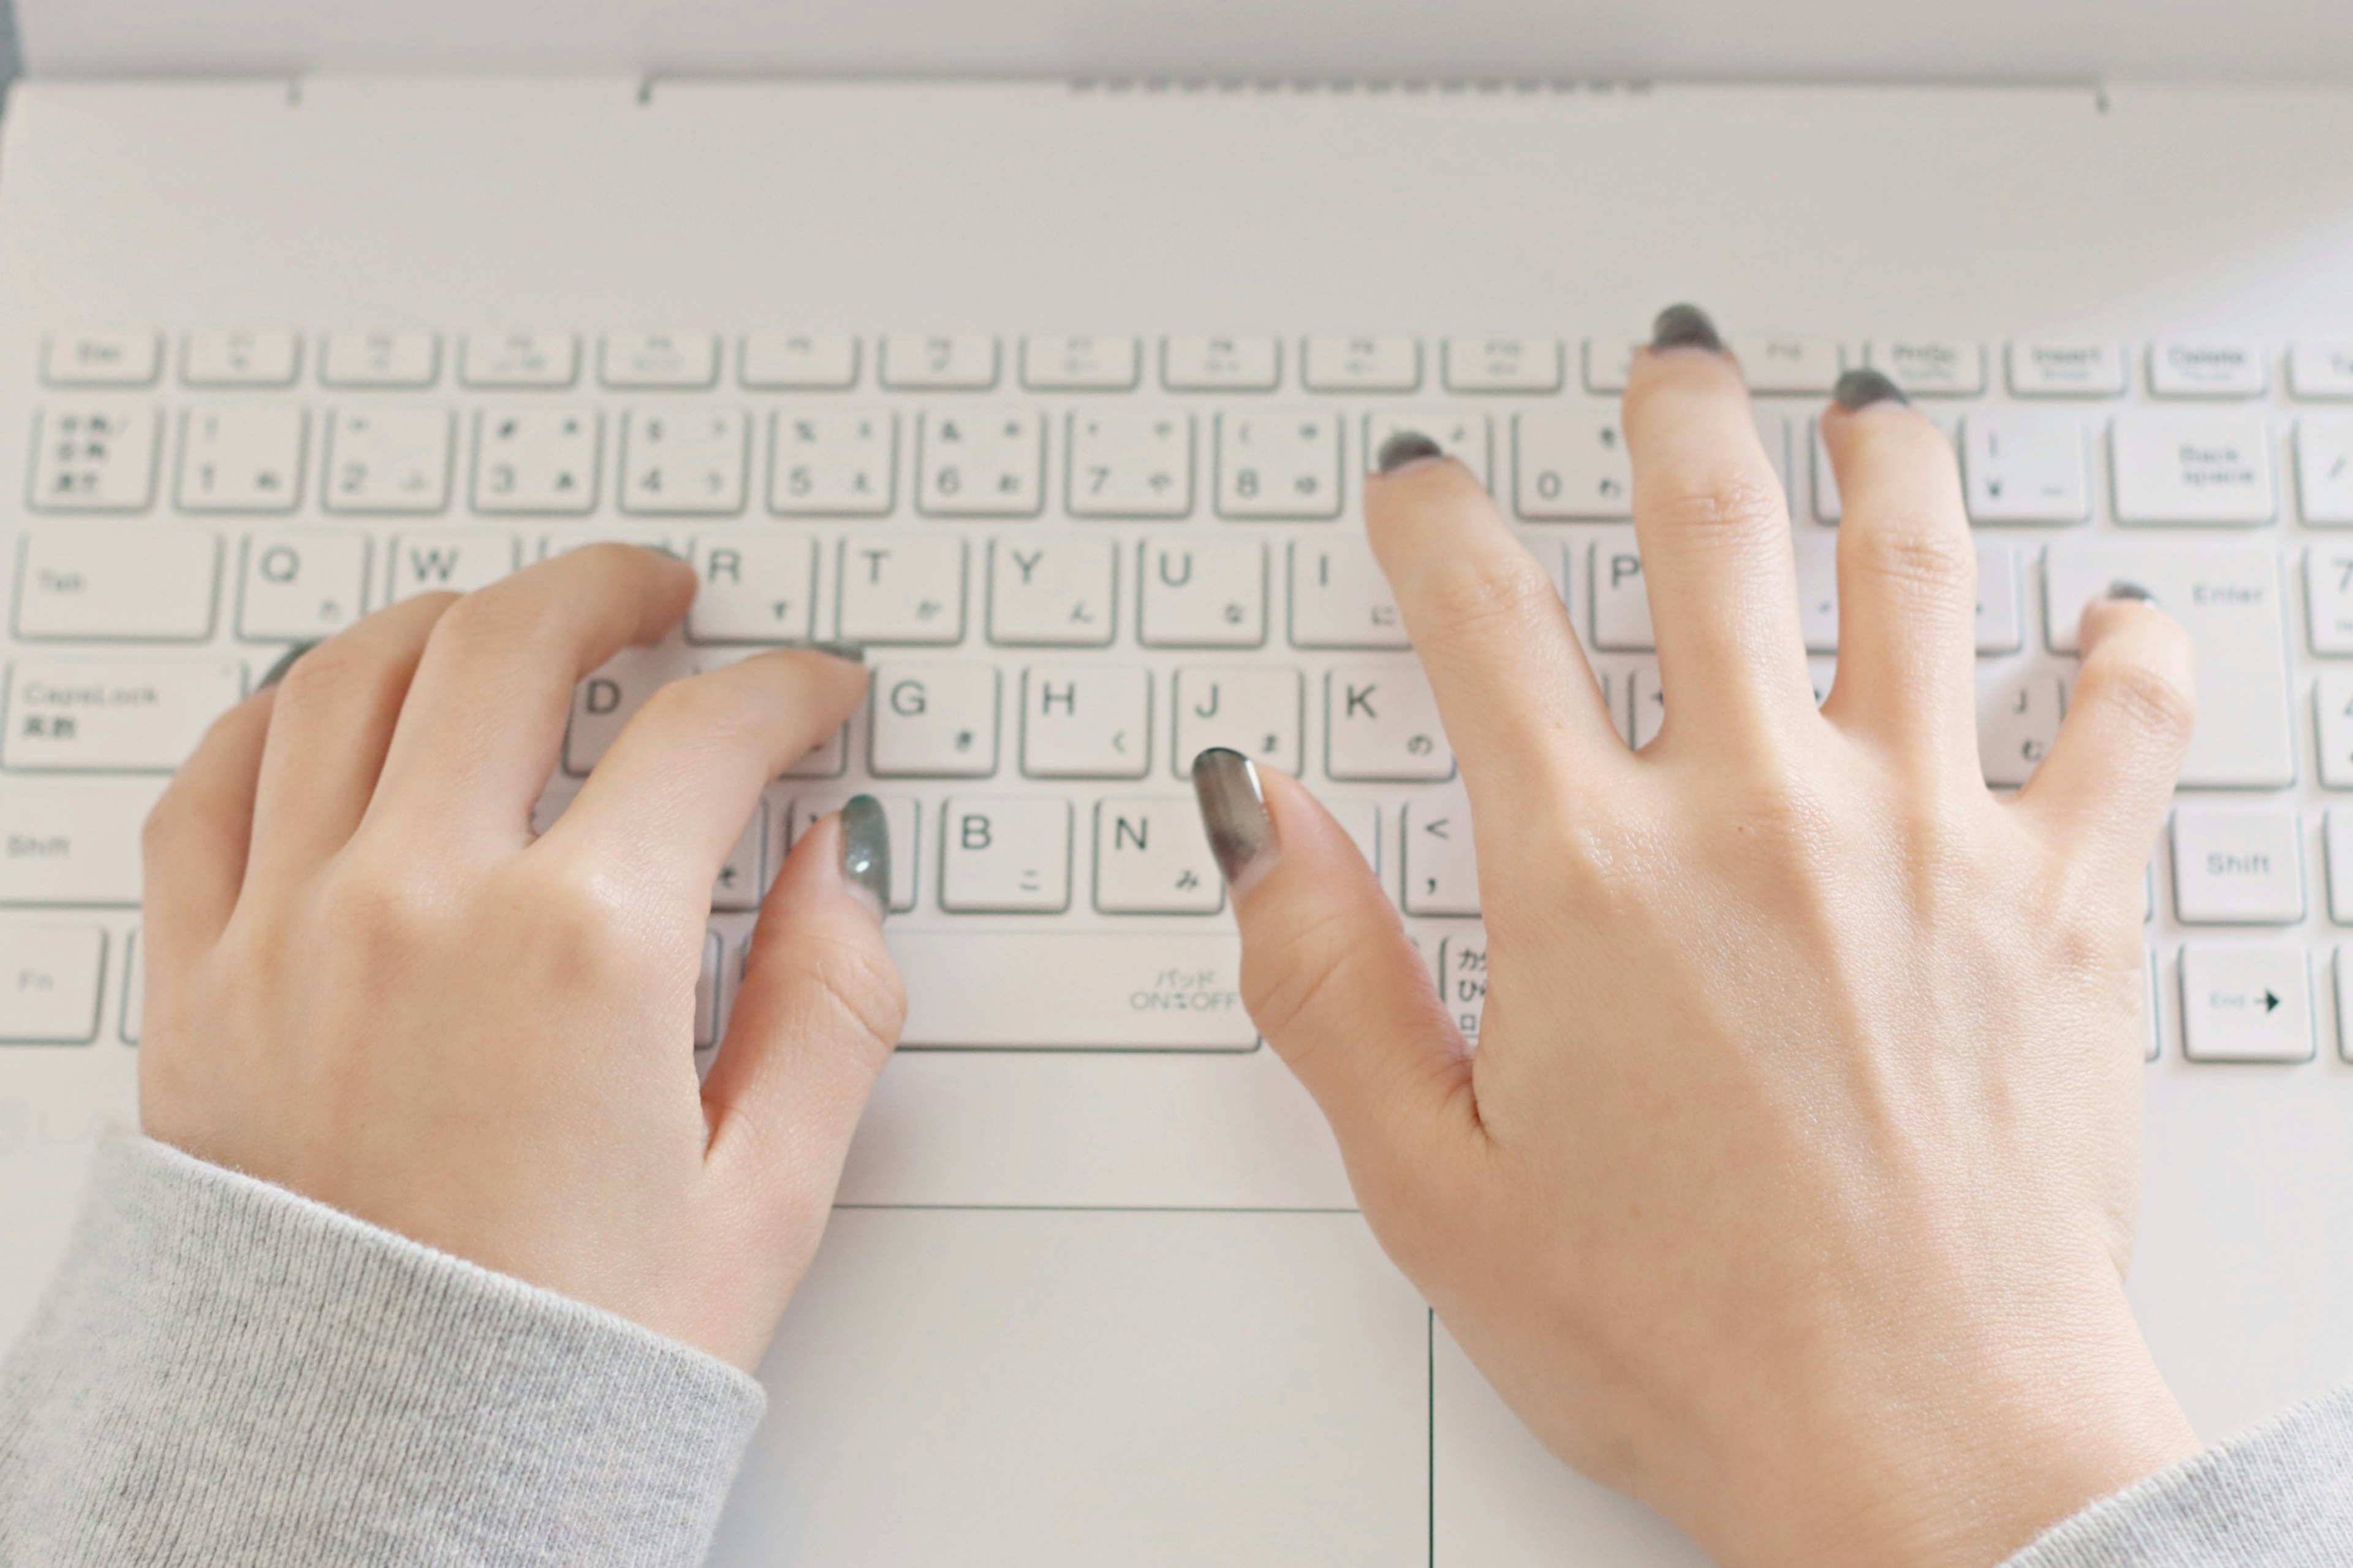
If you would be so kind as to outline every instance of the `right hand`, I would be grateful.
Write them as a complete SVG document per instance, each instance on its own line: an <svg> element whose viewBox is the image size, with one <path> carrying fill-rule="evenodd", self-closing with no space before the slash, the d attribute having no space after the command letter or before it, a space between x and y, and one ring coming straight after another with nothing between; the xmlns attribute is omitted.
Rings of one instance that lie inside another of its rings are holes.
<svg viewBox="0 0 2353 1568"><path fill-rule="evenodd" d="M1327 1112L1369 1225L1492 1383L1556 1454L1662 1510L1729 1568L1984 1567L2085 1504L2196 1451L2196 1441L2147 1353L2121 1289L2137 1203L2145 866L2193 724L2189 641L2157 607L2121 596L2088 607L2073 710L2042 770L2013 799L1986 789L1977 746L1973 554L1950 444L1894 396L1823 416L1842 497L1837 689L1818 708L1810 686L1781 486L1758 443L1738 367L1690 317L1633 364L1623 416L1667 718L1640 754L1620 741L1556 594L1464 468L1430 457L1368 482L1367 526L1435 692L1471 797L1490 962L1478 1048L1458 1035L1386 895L1341 828L1294 780L1266 773L1262 812L1231 752L1198 770L1244 938L1243 991L1253 1017Z"/></svg>

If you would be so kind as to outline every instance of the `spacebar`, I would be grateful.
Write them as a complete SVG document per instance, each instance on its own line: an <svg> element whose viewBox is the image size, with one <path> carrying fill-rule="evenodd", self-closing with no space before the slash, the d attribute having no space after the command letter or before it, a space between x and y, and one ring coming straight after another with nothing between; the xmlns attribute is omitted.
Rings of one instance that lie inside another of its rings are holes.
<svg viewBox="0 0 2353 1568"><path fill-rule="evenodd" d="M895 931L887 939L905 981L909 1006L902 1047L1036 1049L1250 1050L1259 1039L1239 994L1240 940L1229 931L1165 934L1138 932L955 932Z"/></svg>

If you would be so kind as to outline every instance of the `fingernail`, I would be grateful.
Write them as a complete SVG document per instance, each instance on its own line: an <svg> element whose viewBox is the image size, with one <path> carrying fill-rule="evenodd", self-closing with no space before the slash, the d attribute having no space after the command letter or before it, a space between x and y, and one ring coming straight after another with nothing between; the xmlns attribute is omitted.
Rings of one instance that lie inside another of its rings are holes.
<svg viewBox="0 0 2353 1568"><path fill-rule="evenodd" d="M1384 441L1377 456L1377 470L1382 474L1388 474L1411 464L1444 456L1443 449L1438 443L1426 436L1414 431L1397 431Z"/></svg>
<svg viewBox="0 0 2353 1568"><path fill-rule="evenodd" d="M1661 311L1654 320L1651 347L1656 350L1692 347L1716 353L1723 353L1724 343L1712 320L1697 307L1687 304L1674 304Z"/></svg>
<svg viewBox="0 0 2353 1568"><path fill-rule="evenodd" d="M255 688L256 692L271 688L280 683L299 659L318 645L315 641L296 643L290 647L272 664Z"/></svg>
<svg viewBox="0 0 2353 1568"><path fill-rule="evenodd" d="M846 884L870 906L878 921L885 918L891 896L891 844L887 814L880 802L870 795L860 794L850 798L842 808L841 872Z"/></svg>
<svg viewBox="0 0 2353 1568"><path fill-rule="evenodd" d="M1192 765L1193 783L1209 844L1227 883L1238 895L1252 885L1271 866L1276 855L1274 833L1254 763L1240 752L1219 746L1198 752Z"/></svg>
<svg viewBox="0 0 2353 1568"><path fill-rule="evenodd" d="M2118 579L2111 582L2106 590L2106 598L2110 600L2122 600L2137 601L2154 605L2158 603L2156 595L2142 585L2126 580Z"/></svg>
<svg viewBox="0 0 2353 1568"><path fill-rule="evenodd" d="M1908 405L1908 399L1891 379L1879 370L1858 368L1844 372L1836 382L1833 395L1838 405L1848 412L1857 411L1879 403L1891 402L1900 405Z"/></svg>

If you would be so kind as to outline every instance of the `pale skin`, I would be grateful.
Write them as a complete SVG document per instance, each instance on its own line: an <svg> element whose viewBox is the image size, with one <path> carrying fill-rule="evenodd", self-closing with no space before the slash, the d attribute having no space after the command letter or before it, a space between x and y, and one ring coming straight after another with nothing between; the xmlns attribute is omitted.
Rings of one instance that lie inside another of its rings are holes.
<svg viewBox="0 0 2353 1568"><path fill-rule="evenodd" d="M2121 1290L2137 1203L2142 870L2193 721L2188 640L2156 606L2111 599L2085 609L2084 670L2058 746L2014 799L1988 793L1977 767L1971 553L1950 447L1920 416L1892 403L1823 418L1843 496L1838 686L1818 710L1808 680L1781 498L1728 357L1683 347L1637 356L1624 418L1668 719L1639 755L1619 740L1553 589L1465 469L1431 458L1367 482L1366 524L1430 675L1472 802L1491 966L1480 1048L1456 1034L1386 896L1343 831L1294 780L1265 774L1274 842L1236 881L1251 1015L1325 1110L1374 1232L1534 1432L1567 1462L1659 1508L1730 1568L1991 1565L2069 1512L2197 1450ZM813 652L770 653L675 687L638 715L554 831L533 841L529 807L556 760L572 683L622 646L656 639L684 614L693 580L678 563L617 546L576 551L462 599L417 599L371 616L220 721L150 822L142 1112L151 1134L474 1261L595 1304L747 1367L755 1363L820 1237L849 1140L903 1014L873 902L842 877L830 819L798 845L774 889L716 1069L698 1087L687 1043L709 886L764 783L839 724L864 692L859 667Z"/></svg>

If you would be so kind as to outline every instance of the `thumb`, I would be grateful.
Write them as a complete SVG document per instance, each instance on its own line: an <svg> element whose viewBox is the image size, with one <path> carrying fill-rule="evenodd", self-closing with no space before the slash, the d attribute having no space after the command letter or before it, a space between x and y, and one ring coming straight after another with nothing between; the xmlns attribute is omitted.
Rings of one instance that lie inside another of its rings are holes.
<svg viewBox="0 0 2353 1568"><path fill-rule="evenodd" d="M1425 963L1409 938L1395 909L1347 833L1296 779L1222 747L1198 755L1192 775L1209 840L1232 894L1242 941L1241 993L1254 1023L1304 1085L1333 1125L1350 1166L1473 1121L1470 1049L1445 1013Z"/></svg>

